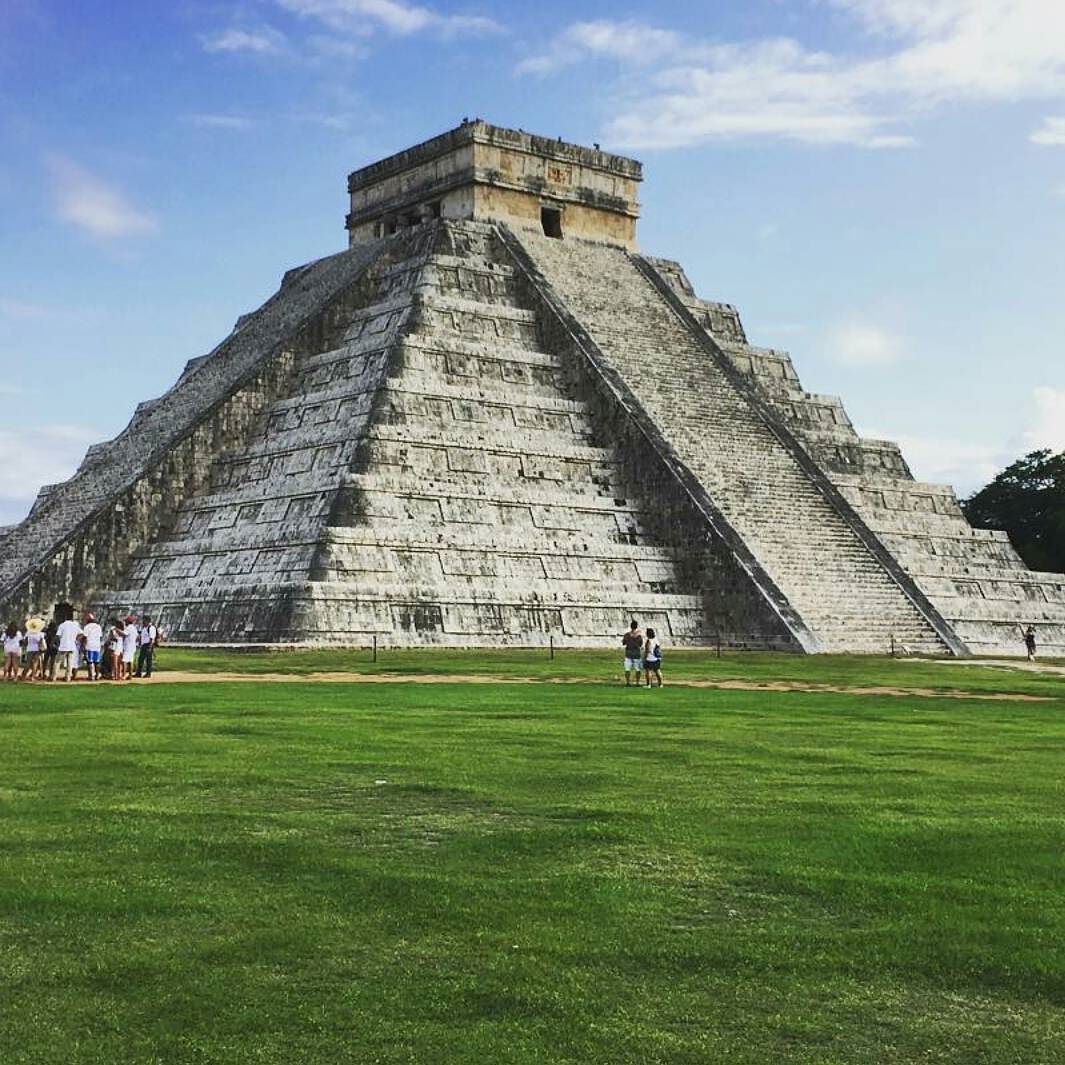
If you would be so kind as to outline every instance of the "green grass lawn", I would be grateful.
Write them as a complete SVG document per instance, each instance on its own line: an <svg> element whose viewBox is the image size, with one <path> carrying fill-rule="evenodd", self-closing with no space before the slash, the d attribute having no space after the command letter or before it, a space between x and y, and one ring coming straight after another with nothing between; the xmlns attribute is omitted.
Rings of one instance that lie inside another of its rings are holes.
<svg viewBox="0 0 1065 1065"><path fill-rule="evenodd" d="M821 660L816 679L890 673L892 685L928 686L932 671L1007 691L1038 680L1050 703L671 688L653 692L596 684L222 683L0 688L0 1063L23 1063L521 1063L1048 1063L1065 1061L1065 762L1065 681L930 664ZM688 666L790 678L811 660L754 656ZM188 668L187 653L168 649L163 662ZM271 656L228 656L256 666Z"/></svg>
<svg viewBox="0 0 1065 1065"><path fill-rule="evenodd" d="M334 649L242 651L164 647L158 653L158 668L196 672L279 673L306 675L318 672L353 672L371 674L470 674L546 680L604 680L621 676L622 655L619 651L558 650L552 660L545 649L380 649L376 664L369 649ZM675 680L738 680L758 682L786 681L801 684L902 687L1054 696L1065 692L1065 676L1031 673L982 664L977 659L962 664L946 659L895 659L888 656L839 655L804 656L775 653L724 653L719 659L713 651L666 649L665 676Z"/></svg>

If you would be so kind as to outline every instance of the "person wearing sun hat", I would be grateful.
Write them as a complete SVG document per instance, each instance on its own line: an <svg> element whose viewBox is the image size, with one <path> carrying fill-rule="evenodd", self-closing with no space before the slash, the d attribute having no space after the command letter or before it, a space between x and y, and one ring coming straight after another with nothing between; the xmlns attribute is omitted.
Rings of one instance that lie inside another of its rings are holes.
<svg viewBox="0 0 1065 1065"><path fill-rule="evenodd" d="M23 668L20 677L21 681L40 679L44 678L43 663L44 652L47 645L47 637L45 633L45 622L39 617L34 616L25 621L25 639L26 651Z"/></svg>

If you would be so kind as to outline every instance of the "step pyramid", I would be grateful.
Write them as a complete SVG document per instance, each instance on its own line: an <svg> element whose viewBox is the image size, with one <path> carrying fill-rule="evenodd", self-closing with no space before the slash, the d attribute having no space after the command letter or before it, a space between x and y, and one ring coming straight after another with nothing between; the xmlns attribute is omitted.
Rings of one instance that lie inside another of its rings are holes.
<svg viewBox="0 0 1065 1065"><path fill-rule="evenodd" d="M643 257L634 248L636 162L476 122L351 175L350 250L288 272L278 292L207 356L192 360L166 395L141 405L119 438L92 448L71 481L43 489L27 520L0 540L0 604L14 616L64 600L92 605L99 614L151 613L172 641L193 643L436 644L451 646L613 645L633 615L672 643L808 651L887 651L893 644L929 654L1019 651L1017 623L1037 623L1044 644L1065 646L1065 576L1029 574L1002 535L969 529L949 489L915 483L895 445L859 439L838 400L805 393L785 353L751 347L733 307L699 300L677 263Z"/></svg>

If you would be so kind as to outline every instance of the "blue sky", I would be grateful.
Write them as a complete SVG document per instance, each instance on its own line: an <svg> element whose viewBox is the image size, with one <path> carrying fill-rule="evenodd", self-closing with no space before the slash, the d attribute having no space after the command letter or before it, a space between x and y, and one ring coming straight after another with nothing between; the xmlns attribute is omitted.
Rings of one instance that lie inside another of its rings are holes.
<svg viewBox="0 0 1065 1065"><path fill-rule="evenodd" d="M89 4L55 0L3 0L0 11L0 523L21 519L41 483L69 476L87 445L121 430L137 402L166 390L188 358L206 352L274 290L284 269L343 248L347 172L475 116L634 155L645 162L641 247L681 261L703 296L738 304L753 343L790 349L808 390L841 394L861 432L900 440L918 476L973 490L1010 459L1034 446L1065 446L1065 3L1048 0L748 0L741 2L412 3L405 0L265 0Z"/></svg>

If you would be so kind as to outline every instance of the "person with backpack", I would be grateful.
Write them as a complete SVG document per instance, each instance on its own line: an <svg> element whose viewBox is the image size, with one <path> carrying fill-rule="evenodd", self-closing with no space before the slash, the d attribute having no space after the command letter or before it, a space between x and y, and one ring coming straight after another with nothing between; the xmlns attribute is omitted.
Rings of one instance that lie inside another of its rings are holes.
<svg viewBox="0 0 1065 1065"><path fill-rule="evenodd" d="M157 642L157 629L152 623L150 616L146 615L142 619L143 623L139 633L139 647L136 668L135 677L141 677L150 678L152 673L154 652Z"/></svg>
<svg viewBox="0 0 1065 1065"><path fill-rule="evenodd" d="M56 677L56 668L59 649L58 624L53 614L44 631L45 638L42 671L42 679L48 681L54 681Z"/></svg>
<svg viewBox="0 0 1065 1065"><path fill-rule="evenodd" d="M661 648L656 638L655 630L649 627L646 631L646 638L643 648L643 662L646 679L646 688L652 688L652 678L657 681L657 687L661 688L662 684L661 666L662 658Z"/></svg>
<svg viewBox="0 0 1065 1065"><path fill-rule="evenodd" d="M642 653L644 638L637 621L633 618L628 632L621 636L621 641L624 646L625 654L623 665L626 686L632 686L632 674L635 673L635 684L639 687L642 664Z"/></svg>

